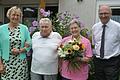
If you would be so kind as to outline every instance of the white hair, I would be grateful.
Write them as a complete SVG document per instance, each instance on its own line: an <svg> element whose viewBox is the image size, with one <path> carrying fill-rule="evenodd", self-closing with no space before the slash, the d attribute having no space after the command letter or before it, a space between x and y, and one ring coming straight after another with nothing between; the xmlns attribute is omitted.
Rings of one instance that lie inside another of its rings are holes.
<svg viewBox="0 0 120 80"><path fill-rule="evenodd" d="M48 18L41 18L39 22L39 25L43 24L41 23L46 23L50 25L51 27L52 25L52 23L50 19Z"/></svg>
<svg viewBox="0 0 120 80"><path fill-rule="evenodd" d="M81 26L81 24L79 20L77 19L72 19L69 24L69 26L72 24L76 23L80 28Z"/></svg>

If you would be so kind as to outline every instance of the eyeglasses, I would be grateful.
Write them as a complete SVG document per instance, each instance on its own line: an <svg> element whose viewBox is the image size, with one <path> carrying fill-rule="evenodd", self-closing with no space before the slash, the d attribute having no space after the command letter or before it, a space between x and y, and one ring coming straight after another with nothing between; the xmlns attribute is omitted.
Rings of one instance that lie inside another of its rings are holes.
<svg viewBox="0 0 120 80"><path fill-rule="evenodd" d="M99 13L100 16L105 15L111 14L109 13Z"/></svg>

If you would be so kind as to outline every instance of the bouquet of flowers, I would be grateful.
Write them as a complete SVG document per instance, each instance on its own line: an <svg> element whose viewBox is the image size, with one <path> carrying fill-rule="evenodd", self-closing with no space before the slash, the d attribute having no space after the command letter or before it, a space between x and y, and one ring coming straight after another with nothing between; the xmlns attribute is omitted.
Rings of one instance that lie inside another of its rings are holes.
<svg viewBox="0 0 120 80"><path fill-rule="evenodd" d="M74 69L80 69L80 66L82 62L81 59L83 58L83 54L85 50L85 48L84 44L79 42L75 39L74 39L72 40L71 40L67 43L63 45L61 43L61 45L58 49L58 53L59 57L63 59L64 60L68 61L68 69L72 70L70 69L72 69L76 70Z"/></svg>

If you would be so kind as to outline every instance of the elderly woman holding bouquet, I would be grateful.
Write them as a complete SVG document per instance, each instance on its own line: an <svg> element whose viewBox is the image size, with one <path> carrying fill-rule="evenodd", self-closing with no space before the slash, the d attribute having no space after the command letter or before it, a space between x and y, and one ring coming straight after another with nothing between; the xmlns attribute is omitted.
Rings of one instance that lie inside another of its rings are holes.
<svg viewBox="0 0 120 80"><path fill-rule="evenodd" d="M89 40L84 37L80 35L80 28L81 30L80 26L81 28L80 24L81 25L79 21L77 19L73 19L70 23L70 29L71 35L67 37L63 38L60 48L57 49L59 49L58 53L60 58L60 65L59 63L60 67L59 65L60 69L60 73L62 77L62 80L87 80L88 76L89 69L88 64L88 63L91 59L92 55L91 44Z"/></svg>

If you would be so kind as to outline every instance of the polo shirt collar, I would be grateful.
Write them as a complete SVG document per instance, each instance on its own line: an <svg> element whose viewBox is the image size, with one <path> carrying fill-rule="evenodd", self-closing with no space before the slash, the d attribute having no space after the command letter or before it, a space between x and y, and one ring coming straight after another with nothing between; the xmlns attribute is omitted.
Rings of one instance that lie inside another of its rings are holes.
<svg viewBox="0 0 120 80"><path fill-rule="evenodd" d="M53 32L53 30L48 37L45 38L52 38ZM43 38L41 35L41 33L39 37L39 38Z"/></svg>

